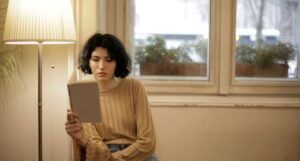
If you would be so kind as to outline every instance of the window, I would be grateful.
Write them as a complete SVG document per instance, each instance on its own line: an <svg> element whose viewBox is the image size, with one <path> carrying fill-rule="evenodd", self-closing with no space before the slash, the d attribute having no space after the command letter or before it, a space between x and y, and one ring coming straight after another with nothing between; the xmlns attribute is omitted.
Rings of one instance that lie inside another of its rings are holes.
<svg viewBox="0 0 300 161"><path fill-rule="evenodd" d="M237 78L277 78L300 79L298 69L299 64L298 59L300 43L299 6L299 0L237 0L236 25L236 74Z"/></svg>
<svg viewBox="0 0 300 161"><path fill-rule="evenodd" d="M209 24L210 19L209 0L153 0L149 1L145 0L136 0L135 3L136 8L135 13L135 76L159 76L160 79L164 78L171 79L190 79L202 77L208 77L209 39Z"/></svg>

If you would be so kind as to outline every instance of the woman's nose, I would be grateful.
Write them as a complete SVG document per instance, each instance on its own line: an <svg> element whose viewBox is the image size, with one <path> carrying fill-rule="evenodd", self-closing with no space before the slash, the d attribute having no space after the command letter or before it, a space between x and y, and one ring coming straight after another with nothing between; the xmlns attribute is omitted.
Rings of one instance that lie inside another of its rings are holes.
<svg viewBox="0 0 300 161"><path fill-rule="evenodd" d="M105 62L102 60L100 60L98 66L100 69L105 68Z"/></svg>

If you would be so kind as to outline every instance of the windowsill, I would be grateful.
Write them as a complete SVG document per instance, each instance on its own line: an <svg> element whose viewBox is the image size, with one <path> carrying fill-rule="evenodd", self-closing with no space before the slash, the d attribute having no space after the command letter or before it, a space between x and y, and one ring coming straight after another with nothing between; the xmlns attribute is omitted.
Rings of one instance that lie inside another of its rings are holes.
<svg viewBox="0 0 300 161"><path fill-rule="evenodd" d="M178 95L174 96L170 95L149 95L149 101L151 107L243 107L260 108L267 107L296 108L300 108L300 96L212 96L202 95L198 96L194 95Z"/></svg>

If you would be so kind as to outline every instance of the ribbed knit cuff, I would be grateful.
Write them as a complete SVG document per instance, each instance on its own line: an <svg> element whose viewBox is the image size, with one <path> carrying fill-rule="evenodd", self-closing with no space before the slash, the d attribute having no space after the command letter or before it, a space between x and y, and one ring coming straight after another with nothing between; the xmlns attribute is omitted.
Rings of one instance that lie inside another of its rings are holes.
<svg viewBox="0 0 300 161"><path fill-rule="evenodd" d="M111 157L110 152L106 145L101 141L99 137L90 137L87 143L86 150L86 161L94 161L99 160L104 161L108 161L110 157Z"/></svg>

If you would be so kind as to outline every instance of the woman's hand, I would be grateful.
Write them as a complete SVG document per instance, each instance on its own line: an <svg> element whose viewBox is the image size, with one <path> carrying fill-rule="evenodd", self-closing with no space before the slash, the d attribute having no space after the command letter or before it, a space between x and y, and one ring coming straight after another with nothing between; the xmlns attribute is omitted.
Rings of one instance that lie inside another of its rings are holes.
<svg viewBox="0 0 300 161"><path fill-rule="evenodd" d="M81 123L79 119L79 115L75 113L70 110L68 110L67 113L67 122L65 124L65 129L68 135L72 137L72 138L78 142L81 147L85 147L87 143L87 139L85 138L83 128Z"/></svg>

